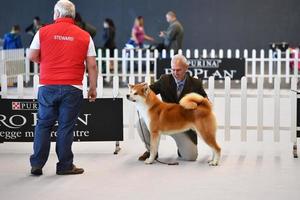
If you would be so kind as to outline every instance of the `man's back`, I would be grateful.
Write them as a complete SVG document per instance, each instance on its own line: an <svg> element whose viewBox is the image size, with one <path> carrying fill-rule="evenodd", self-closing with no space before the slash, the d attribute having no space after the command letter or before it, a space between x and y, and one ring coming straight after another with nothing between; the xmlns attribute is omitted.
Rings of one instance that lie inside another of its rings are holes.
<svg viewBox="0 0 300 200"><path fill-rule="evenodd" d="M89 34L78 27L74 23L73 19L69 18L62 18L55 21L55 23L41 28L39 33L40 38L41 60L41 71L40 82L43 84L58 84L81 85L83 75L85 66L84 67L84 62L86 58L90 40Z"/></svg>

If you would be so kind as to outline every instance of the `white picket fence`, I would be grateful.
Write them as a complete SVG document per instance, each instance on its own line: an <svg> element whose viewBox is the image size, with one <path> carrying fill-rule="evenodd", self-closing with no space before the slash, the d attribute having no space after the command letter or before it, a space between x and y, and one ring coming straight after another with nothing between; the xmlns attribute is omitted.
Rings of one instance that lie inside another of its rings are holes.
<svg viewBox="0 0 300 200"><path fill-rule="evenodd" d="M179 54L183 54L188 58L245 58L245 76L252 78L253 84L257 79L257 77L263 77L268 78L269 83L272 83L275 77L285 78L286 83L289 83L291 77L299 74L298 66L296 67L291 70L291 63L293 62L294 66L297 66L299 62L299 49L294 50L293 52L296 56L292 58L290 49L282 52L278 49L275 53L271 50L265 52L265 50L259 50L259 57L256 50L252 50L250 56L248 50L244 50L242 56L240 50L233 51L228 49L225 56L224 50L220 49L217 54L213 48L209 53L205 48L201 53L197 49L192 52L191 50L186 50L184 54L183 50L179 50ZM133 75L138 77L139 83L144 78L150 74L151 77L155 77L157 65L156 60L159 56L158 51L150 52L150 50L144 51L140 49L135 50L133 49L122 49L122 56L118 57L118 50L114 50L114 58L110 57L109 51L108 49L103 57L101 49L98 52L98 65L100 70L104 61L106 64L106 73L102 74L108 77L117 75L121 76L123 81L125 81L127 77ZM109 63L111 60L114 64L114 70L110 73L109 67ZM168 53L164 50L163 51L161 57L166 58ZM153 63L154 70L150 72L150 63ZM174 51L170 50L170 57L174 57ZM118 72L120 61L122 72ZM134 69L136 65L138 69L136 73ZM147 56L143 56L144 53Z"/></svg>
<svg viewBox="0 0 300 200"><path fill-rule="evenodd" d="M292 76L299 76L299 72L298 67L290 68L292 63L296 66L298 66L299 61L299 49L296 49L294 53L296 56L292 58L290 50L283 52L278 50L275 58L273 50L266 51L264 50L257 51L253 49L250 53L248 50L223 50L221 49L217 51L213 49L209 51L205 49L201 51L197 49L193 50L187 50L185 51L179 50L179 53L184 55L188 58L245 58L245 76L251 79L254 84L258 77L262 77L267 78L269 83L273 83L275 77L284 78L286 83L289 83ZM112 58L108 49L106 50L104 56L102 50L98 48L97 64L98 62L99 73L103 75L106 81L110 81L114 76L118 76L124 82L129 82L129 77L135 77L140 82L145 81L146 76L155 79L155 77L157 66L157 58L160 56L163 58L167 57L167 53L164 49L160 55L157 50L152 51L139 49L130 49L114 50L114 55ZM1 50L0 65L0 75L5 74L12 78L15 83L18 80L14 76L21 74L25 75L25 81L29 82L30 61L25 57L24 50L20 49L21 50ZM34 68L32 74L38 74L39 70L37 64L34 64ZM174 56L174 50L169 51L170 57ZM110 69L110 64L114 68Z"/></svg>
<svg viewBox="0 0 300 200"><path fill-rule="evenodd" d="M247 77L243 77L241 80L241 89L231 89L231 81L229 77L225 77L224 90L219 90L221 89L216 90L214 77L210 77L208 81L208 87L207 92L210 100L214 102L216 98L221 98L225 101L224 110L224 124L219 124L219 129L223 129L225 134L225 140L230 140L230 134L231 130L240 130L242 142L247 140L247 132L251 130L257 130L257 140L262 142L264 130L273 131L274 137L274 141L280 141L280 131L289 131L291 140L292 142L296 142L296 135L297 125L296 121L297 95L294 91L297 89L298 76L291 77L291 86L290 90L281 90L280 86L281 78L277 76L274 80L274 89L264 89L264 77L257 77L257 89L247 89ZM39 82L38 74L34 76L34 87L26 90L23 85L24 79L23 75L18 75L17 80L17 88L13 93L7 89L7 76L2 74L1 81L2 88L1 93L2 98L17 98L21 99L32 98L37 98L37 94ZM263 120L264 112L264 101L267 99L273 99L273 112L274 114L273 125L265 125ZM283 99L289 100L290 104L290 125L286 125L284 126L280 124L281 118L280 109L281 111L280 102ZM113 76L113 87L110 93L109 97L116 97L120 96L119 76ZM104 90L103 83L103 76L98 76L97 98L104 98L103 92ZM240 100L240 113L231 113L231 102L236 98ZM130 129L128 133L134 133L135 120L129 120L128 124L123 124ZM87 98L87 90L88 88L86 75L83 82L83 92L84 98ZM128 119L134 119L136 113L134 107L128 109L131 111L125 114L128 115ZM253 98L257 100L255 109L247 104L247 101ZM256 118L257 120L256 125L249 125L247 117L252 118ZM230 119L234 117L240 117L240 124L232 124ZM257 109L256 116L249 116L248 111L252 110ZM134 78L132 75L129 79L131 84L134 84ZM149 75L146 80L149 84L151 79ZM31 93L27 93L29 89ZM132 135L128 137L134 137Z"/></svg>
<svg viewBox="0 0 300 200"><path fill-rule="evenodd" d="M25 65L26 61L24 49L15 49L11 50L0 50L0 75L5 74L9 77L8 84L11 85L17 81L16 76L16 75L20 74L24 74L29 73L29 66L28 69Z"/></svg>

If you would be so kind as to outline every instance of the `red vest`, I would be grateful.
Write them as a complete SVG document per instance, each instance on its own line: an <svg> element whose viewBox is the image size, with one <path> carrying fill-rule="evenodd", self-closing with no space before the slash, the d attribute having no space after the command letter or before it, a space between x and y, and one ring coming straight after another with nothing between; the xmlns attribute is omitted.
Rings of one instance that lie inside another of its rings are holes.
<svg viewBox="0 0 300 200"><path fill-rule="evenodd" d="M74 20L70 18L59 18L54 23L47 26L43 27L39 30L40 42L40 84L45 85L82 85L83 76L85 68L84 62L87 56L87 53L90 40L90 37L88 33L84 31L74 24Z"/></svg>

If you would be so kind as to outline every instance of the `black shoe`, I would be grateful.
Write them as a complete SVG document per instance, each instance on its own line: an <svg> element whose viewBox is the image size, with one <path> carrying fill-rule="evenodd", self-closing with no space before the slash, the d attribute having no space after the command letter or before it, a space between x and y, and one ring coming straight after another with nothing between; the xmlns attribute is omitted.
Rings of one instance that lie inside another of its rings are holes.
<svg viewBox="0 0 300 200"><path fill-rule="evenodd" d="M181 158L182 157L179 151L179 148L177 151L178 156Z"/></svg>
<svg viewBox="0 0 300 200"><path fill-rule="evenodd" d="M74 165L72 166L73 168L69 170L56 171L56 174L59 175L72 175L81 174L85 171L84 170L83 168L78 168Z"/></svg>
<svg viewBox="0 0 300 200"><path fill-rule="evenodd" d="M144 161L148 158L150 157L150 152L146 151L147 152L143 152L145 153L139 157L138 160L140 161ZM155 158L156 160L158 157L158 153Z"/></svg>
<svg viewBox="0 0 300 200"><path fill-rule="evenodd" d="M37 176L39 176L43 174L42 169L43 168L36 167L32 167L31 170L31 174Z"/></svg>

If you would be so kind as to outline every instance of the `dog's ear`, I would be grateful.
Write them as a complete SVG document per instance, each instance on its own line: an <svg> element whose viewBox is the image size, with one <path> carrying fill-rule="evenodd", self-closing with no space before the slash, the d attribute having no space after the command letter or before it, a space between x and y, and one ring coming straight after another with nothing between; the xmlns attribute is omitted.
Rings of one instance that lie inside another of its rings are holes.
<svg viewBox="0 0 300 200"><path fill-rule="evenodd" d="M128 88L132 89L131 88L134 86L132 84L128 84Z"/></svg>
<svg viewBox="0 0 300 200"><path fill-rule="evenodd" d="M141 82L141 86L146 87L148 87L148 83L146 82L142 83Z"/></svg>
<svg viewBox="0 0 300 200"><path fill-rule="evenodd" d="M150 91L150 88L148 84L147 83L143 83L144 93L146 96L147 96Z"/></svg>

